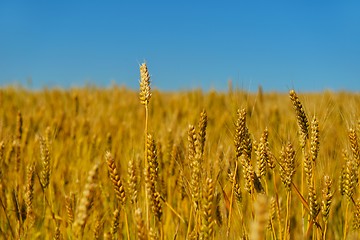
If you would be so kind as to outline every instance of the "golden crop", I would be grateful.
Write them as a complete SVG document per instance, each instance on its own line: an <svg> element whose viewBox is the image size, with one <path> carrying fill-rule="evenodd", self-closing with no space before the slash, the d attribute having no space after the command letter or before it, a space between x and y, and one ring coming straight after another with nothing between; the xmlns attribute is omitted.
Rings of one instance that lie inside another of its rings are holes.
<svg viewBox="0 0 360 240"><path fill-rule="evenodd" d="M141 65L140 92L116 86L106 89L91 87L34 91L10 87L0 89L0 234L3 239L221 239L226 237L230 239L353 239L359 234L360 222L359 177L360 155L358 134L360 130L360 94L342 92L302 93L265 93L260 89L256 94L230 88L227 92L203 92L199 90L176 92L160 92L150 87L150 77L146 65Z"/></svg>

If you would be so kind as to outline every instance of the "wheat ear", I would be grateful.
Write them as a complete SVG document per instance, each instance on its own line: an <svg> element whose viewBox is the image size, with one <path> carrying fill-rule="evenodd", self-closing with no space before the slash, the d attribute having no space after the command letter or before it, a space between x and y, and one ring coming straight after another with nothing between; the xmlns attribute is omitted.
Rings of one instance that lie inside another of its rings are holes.
<svg viewBox="0 0 360 240"><path fill-rule="evenodd" d="M72 226L72 225L74 221L74 194L72 193L71 192L70 196L65 196L65 204L67 215L67 222L68 226Z"/></svg>
<svg viewBox="0 0 360 240"><path fill-rule="evenodd" d="M158 169L157 152L155 142L151 134L148 134L147 142L147 146L148 154L147 153L148 161L148 168L146 169L145 176L145 181L150 202L152 210L152 211L154 215L158 221L161 221L162 212L161 203L161 198L159 193L157 192L156 187L157 182L158 178Z"/></svg>
<svg viewBox="0 0 360 240"><path fill-rule="evenodd" d="M136 189L138 188L137 171L136 165L133 158L129 161L128 168L128 181L129 191L131 202L132 204L136 205L138 200L137 199L138 190Z"/></svg>
<svg viewBox="0 0 360 240"><path fill-rule="evenodd" d="M40 136L39 135L40 147L40 153L41 159L42 169L40 177L42 187L44 190L48 187L49 183L50 175L50 162L51 160L50 155L50 151L48 143Z"/></svg>
<svg viewBox="0 0 360 240"><path fill-rule="evenodd" d="M332 185L332 181L328 175L325 175L324 178L324 187L322 191L322 196L323 196L322 200L321 209L322 217L324 222L323 239L326 239L327 228L330 209L331 204L334 193L331 189Z"/></svg>
<svg viewBox="0 0 360 240"><path fill-rule="evenodd" d="M34 190L35 170L35 165L31 163L27 169L27 180L26 185L25 200L27 216L27 219L29 219L29 226L32 226L34 222L35 218L32 205L33 204Z"/></svg>
<svg viewBox="0 0 360 240"><path fill-rule="evenodd" d="M282 149L280 159L281 164L280 167L280 173L281 179L285 187L287 195L286 210L286 216L284 230L284 237L288 237L289 236L290 226L290 213L291 193L291 189L292 179L295 172L295 152L291 143L290 142L286 144L288 145L282 147Z"/></svg>
<svg viewBox="0 0 360 240"><path fill-rule="evenodd" d="M204 239L204 240L213 238L213 228L214 224L213 213L213 203L215 191L215 186L213 180L210 178L206 178L205 185L203 189L203 194L202 215L202 222L201 226L200 239Z"/></svg>
<svg viewBox="0 0 360 240"><path fill-rule="evenodd" d="M125 190L121 179L118 173L117 167L116 166L115 161L112 155L108 150L105 154L105 157L108 168L109 174L109 176L113 184L114 190L115 191L117 200L121 203L122 206L125 206L126 200Z"/></svg>
<svg viewBox="0 0 360 240"><path fill-rule="evenodd" d="M303 107L299 99L297 94L294 90L290 90L290 91L289 95L296 113L297 121L299 130L300 138L300 142L302 147L304 147L306 142L306 139L308 139L309 133L309 123Z"/></svg>
<svg viewBox="0 0 360 240"><path fill-rule="evenodd" d="M353 128L349 130L349 138L352 152L357 165L360 165L360 152L358 144L357 134L355 130Z"/></svg>
<svg viewBox="0 0 360 240"><path fill-rule="evenodd" d="M117 232L118 232L120 216L120 211L117 209L113 212L113 216L111 230L111 235L113 240L117 239L116 236Z"/></svg>
<svg viewBox="0 0 360 240"><path fill-rule="evenodd" d="M86 184L78 207L77 210L76 218L73 224L73 229L74 229L77 236L82 236L83 234L83 230L85 226L88 216L90 208L91 208L94 195L94 191L97 185L96 185L95 181L96 179L99 166L98 164L95 164L91 170L89 172Z"/></svg>

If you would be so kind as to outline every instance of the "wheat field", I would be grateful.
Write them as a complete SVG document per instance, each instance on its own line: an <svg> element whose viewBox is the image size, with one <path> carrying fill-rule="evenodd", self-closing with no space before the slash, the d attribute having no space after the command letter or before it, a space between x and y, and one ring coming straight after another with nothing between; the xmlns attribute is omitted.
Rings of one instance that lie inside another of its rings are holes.
<svg viewBox="0 0 360 240"><path fill-rule="evenodd" d="M0 233L1 239L221 239L231 239L358 239L360 224L360 209L359 176L360 154L358 136L360 132L360 94L341 92L302 93L291 90L287 93L263 92L261 88L253 93L230 87L224 92L194 90L190 91L164 92L156 91L156 80L152 81L144 63L140 68L140 81L139 92L115 85L107 89L92 87L32 91L19 87L5 87L0 89Z"/></svg>

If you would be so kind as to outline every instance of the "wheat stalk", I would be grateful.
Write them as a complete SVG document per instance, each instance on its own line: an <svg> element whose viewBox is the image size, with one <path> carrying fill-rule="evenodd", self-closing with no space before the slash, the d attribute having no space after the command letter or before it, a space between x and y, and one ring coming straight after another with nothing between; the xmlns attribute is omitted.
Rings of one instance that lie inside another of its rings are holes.
<svg viewBox="0 0 360 240"><path fill-rule="evenodd" d="M136 166L133 159L132 158L129 162L128 167L128 181L129 191L131 202L131 203L136 205L138 201L138 195L137 197L138 192L137 188L138 186L137 175L137 171Z"/></svg>
<svg viewBox="0 0 360 240"><path fill-rule="evenodd" d="M145 171L147 171L148 165L148 155L147 157L148 152L147 148L148 128L148 123L149 119L148 115L149 113L148 107L151 96L150 77L150 76L146 63L143 63L140 67L140 89L139 96L141 104L143 104L145 108L145 122L144 137L145 141L144 146L144 165ZM148 193L146 189L145 188L145 192L146 218L146 224L149 228L149 210Z"/></svg>
<svg viewBox="0 0 360 240"><path fill-rule="evenodd" d="M349 138L352 152L357 165L360 165L360 152L358 144L357 135L355 129L350 129L349 132Z"/></svg>

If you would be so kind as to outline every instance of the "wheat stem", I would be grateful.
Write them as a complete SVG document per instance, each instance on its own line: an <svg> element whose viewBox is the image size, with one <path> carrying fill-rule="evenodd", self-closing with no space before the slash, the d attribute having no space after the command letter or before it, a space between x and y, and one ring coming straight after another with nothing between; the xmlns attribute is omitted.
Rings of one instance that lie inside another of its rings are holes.
<svg viewBox="0 0 360 240"><path fill-rule="evenodd" d="M232 207L233 203L234 190L236 182L236 177L238 165L237 161L235 161L235 170L233 175L233 179L231 193L230 199L229 212L227 227L227 234L226 232L227 237L229 236L231 224Z"/></svg>
<svg viewBox="0 0 360 240"><path fill-rule="evenodd" d="M124 209L125 215L125 224L127 236L127 239L130 240L130 234L128 221L128 217L126 209Z"/></svg>
<svg viewBox="0 0 360 240"><path fill-rule="evenodd" d="M345 218L344 226L343 235L343 239L345 240L347 239L348 227L348 215L350 202L349 200L345 201L348 203L346 203Z"/></svg>

